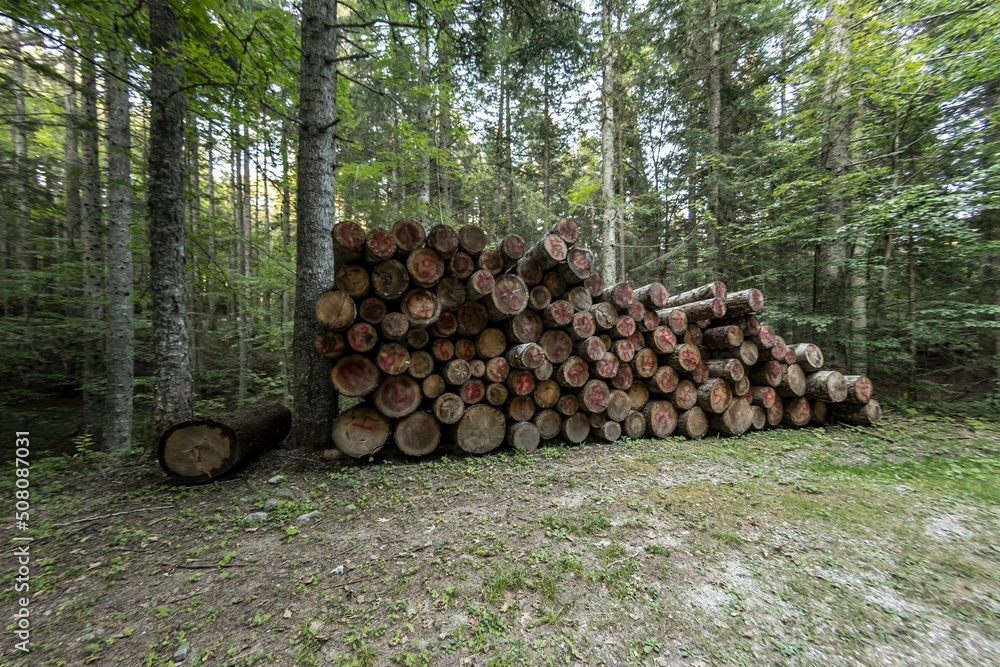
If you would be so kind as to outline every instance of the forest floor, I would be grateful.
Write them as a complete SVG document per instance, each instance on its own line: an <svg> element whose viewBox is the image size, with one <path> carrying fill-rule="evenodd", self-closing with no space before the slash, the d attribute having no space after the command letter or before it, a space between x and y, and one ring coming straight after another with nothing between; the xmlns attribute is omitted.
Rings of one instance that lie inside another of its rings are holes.
<svg viewBox="0 0 1000 667"><path fill-rule="evenodd" d="M545 446L531 456L507 451L480 457L448 453L416 461L388 454L371 463L327 462L294 452L274 451L233 479L196 488L167 484L154 462L92 455L34 460L31 469L30 655L18 653L10 624L0 648L0 664L21 665L216 665L817 665L983 665L1000 663L1000 421L893 413L877 429L832 428L767 432L729 439L643 441L573 447ZM4 583L0 603L9 624L16 609L14 546L0 568ZM13 495L13 471L4 468Z"/></svg>

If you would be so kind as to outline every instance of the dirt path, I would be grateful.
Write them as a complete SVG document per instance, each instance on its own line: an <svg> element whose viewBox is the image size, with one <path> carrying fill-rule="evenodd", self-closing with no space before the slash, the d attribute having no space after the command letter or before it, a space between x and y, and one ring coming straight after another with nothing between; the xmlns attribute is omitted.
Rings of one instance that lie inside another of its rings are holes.
<svg viewBox="0 0 1000 667"><path fill-rule="evenodd" d="M544 447L536 455L442 456L418 462L392 457L369 464L329 464L277 451L238 478L198 489L168 486L150 465L97 456L36 462L33 468L31 654L17 654L10 631L0 651L0 662L15 665L171 665L186 654L183 665L815 665L983 665L1000 663L1000 424L982 422L906 421L896 416L872 435L841 429L764 433L738 439ZM16 595L7 585L0 604L13 610ZM4 564L5 582L16 577L9 558Z"/></svg>

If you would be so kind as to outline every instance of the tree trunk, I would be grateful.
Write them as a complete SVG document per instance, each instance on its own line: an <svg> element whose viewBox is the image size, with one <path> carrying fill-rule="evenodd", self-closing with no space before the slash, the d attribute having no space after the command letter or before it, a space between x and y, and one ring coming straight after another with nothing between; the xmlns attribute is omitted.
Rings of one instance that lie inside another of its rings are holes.
<svg viewBox="0 0 1000 667"><path fill-rule="evenodd" d="M618 237L618 212L614 188L615 137L614 114L615 75L612 27L612 0L601 0L602 16L601 24L602 32L601 60L602 74L601 106L602 110L601 121L601 193L604 209L602 221L602 255L603 259L602 274L607 281L616 282L620 277L617 263Z"/></svg>
<svg viewBox="0 0 1000 667"><path fill-rule="evenodd" d="M292 415L286 407L278 403L261 403L224 414L206 418L183 421L166 430L158 439L157 454L161 467L171 479L188 484L207 482L231 473L248 464L263 452L279 445L290 432Z"/></svg>
<svg viewBox="0 0 1000 667"><path fill-rule="evenodd" d="M190 418L193 412L192 383L186 319L185 241L183 156L185 100L181 85L183 75L180 28L171 3L167 0L150 0L149 8L151 64L149 146L149 174L148 197L152 295L152 319L156 372L154 384L151 434L160 433L173 424ZM315 361L314 342L317 331L312 331L305 344L310 356L310 362ZM309 302L309 322L316 293Z"/></svg>
<svg viewBox="0 0 1000 667"><path fill-rule="evenodd" d="M133 273L131 227L132 204L130 108L126 84L128 72L122 52L112 48L107 55L105 84L106 94L108 195L107 199L108 223L108 350L103 443L105 451L116 452L130 448L132 439L134 334L132 294L133 288Z"/></svg>

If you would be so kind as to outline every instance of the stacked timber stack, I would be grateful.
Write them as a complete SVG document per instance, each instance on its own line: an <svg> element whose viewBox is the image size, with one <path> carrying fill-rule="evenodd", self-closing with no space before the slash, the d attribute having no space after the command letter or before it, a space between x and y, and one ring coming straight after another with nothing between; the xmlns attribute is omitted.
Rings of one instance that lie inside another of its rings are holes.
<svg viewBox="0 0 1000 667"><path fill-rule="evenodd" d="M564 218L530 248L518 235L508 235L489 248L485 233L474 225L455 230L441 224L427 231L417 221L402 218L389 229L364 230L352 222L339 222L333 229L336 271L334 288L317 299L316 316L328 329L316 342L317 352L334 360L330 379L339 395L364 399L336 419L332 436L337 447L352 457L369 457L392 439L402 452L423 456L448 441L471 453L485 453L505 442L518 449L532 452L542 440L560 437L568 442L668 436L675 432L697 439L711 432L734 435L755 428L805 425L833 417L854 424L873 423L880 417L867 377L847 377L823 368L822 352L812 344L789 346L756 318L764 303L758 289L728 294L724 284L714 283L671 297L659 282L634 289L626 283L607 285L593 266L593 254L579 244L579 228Z"/></svg>

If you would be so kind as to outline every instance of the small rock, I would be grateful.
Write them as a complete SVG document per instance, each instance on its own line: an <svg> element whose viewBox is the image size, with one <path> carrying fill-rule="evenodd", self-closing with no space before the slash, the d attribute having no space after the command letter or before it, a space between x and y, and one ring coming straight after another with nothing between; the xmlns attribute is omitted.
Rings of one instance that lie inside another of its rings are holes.
<svg viewBox="0 0 1000 667"><path fill-rule="evenodd" d="M269 497L265 502L264 506L264 510L268 511L273 509L279 505L281 501L277 498L273 497Z"/></svg>
<svg viewBox="0 0 1000 667"><path fill-rule="evenodd" d="M279 474L269 479L266 483L275 485L280 483L286 479L284 475Z"/></svg>
<svg viewBox="0 0 1000 667"><path fill-rule="evenodd" d="M189 657L191 650L190 643L186 642L180 645L173 655L173 659L175 663L183 662Z"/></svg>
<svg viewBox="0 0 1000 667"><path fill-rule="evenodd" d="M318 510L315 510L302 515L296 518L296 522L300 524L304 524L309 522L313 517L320 513Z"/></svg>
<svg viewBox="0 0 1000 667"><path fill-rule="evenodd" d="M284 487L276 490L273 496L280 498L290 498L294 499L294 493L290 488Z"/></svg>
<svg viewBox="0 0 1000 667"><path fill-rule="evenodd" d="M249 522L254 522L263 521L267 519L269 513L262 511L254 512L249 514L244 517L244 521Z"/></svg>
<svg viewBox="0 0 1000 667"><path fill-rule="evenodd" d="M336 575L343 575L345 570L344 565L340 565L332 570L331 569L331 574Z"/></svg>
<svg viewBox="0 0 1000 667"><path fill-rule="evenodd" d="M334 448L324 450L322 456L324 460L330 462L342 460L345 458L345 454L341 450Z"/></svg>

